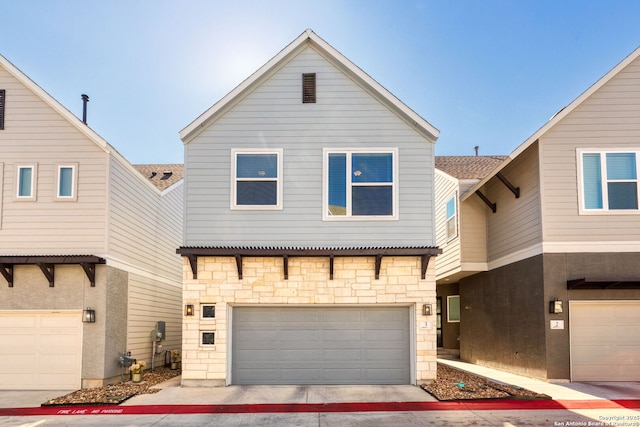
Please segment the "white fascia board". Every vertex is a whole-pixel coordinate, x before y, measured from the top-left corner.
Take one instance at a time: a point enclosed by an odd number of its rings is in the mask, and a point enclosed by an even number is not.
[[[462,200],[465,200],[483,186],[514,159],[533,144],[549,130],[577,108],[583,102],[587,99],[625,68],[640,55],[640,48],[638,48],[629,55],[568,105],[557,113],[547,122],[523,143],[519,146],[500,164],[489,174],[463,196]]]
[[[273,70],[283,61],[302,47],[306,42],[310,42],[316,47],[332,58],[346,70],[369,87],[391,106],[398,113],[404,116],[405,120],[420,130],[422,134],[428,134],[434,143],[439,135],[439,131],[398,99],[343,55],[311,30],[309,28],[265,64],[187,126],[179,132],[180,139],[186,144],[194,137],[198,130],[204,127],[208,122],[240,97],[263,77]]]

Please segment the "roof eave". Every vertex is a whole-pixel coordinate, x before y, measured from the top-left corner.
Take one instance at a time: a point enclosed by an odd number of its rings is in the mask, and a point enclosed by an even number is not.
[[[539,129],[512,152],[508,155],[506,159],[489,174],[467,192],[461,199],[464,201],[480,189],[499,172],[503,170],[507,165],[533,144],[548,131],[572,112],[581,104],[632,62],[640,56],[640,47],[639,47],[591,86],[568,105],[556,114]]]

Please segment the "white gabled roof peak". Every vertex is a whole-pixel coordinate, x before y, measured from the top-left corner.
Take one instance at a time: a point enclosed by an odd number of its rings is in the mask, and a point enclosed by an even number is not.
[[[0,66],[6,70],[15,78],[23,84],[39,97],[52,108],[60,114],[69,122],[99,146],[106,152],[116,151],[107,142],[88,126],[36,83],[14,65],[10,61],[0,54]]]
[[[311,29],[307,29],[265,64],[192,122],[179,132],[180,138],[186,143],[229,105],[241,97],[256,84],[265,75],[304,47],[306,43],[311,43],[335,61],[354,78],[359,80],[376,93],[395,110],[397,114],[403,116],[408,123],[429,135],[435,140],[439,135],[439,131],[424,119],[403,103],[391,93],[343,55],[320,37]]]

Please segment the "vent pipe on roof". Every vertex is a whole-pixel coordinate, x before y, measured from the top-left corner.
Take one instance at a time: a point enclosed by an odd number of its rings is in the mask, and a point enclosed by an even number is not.
[[[83,102],[83,116],[82,120],[84,124],[87,124],[87,104],[89,100],[89,96],[85,94],[83,94],[82,93],[81,98]]]
[[[475,155],[478,156],[479,150],[479,146],[475,146],[474,148],[475,152]]]

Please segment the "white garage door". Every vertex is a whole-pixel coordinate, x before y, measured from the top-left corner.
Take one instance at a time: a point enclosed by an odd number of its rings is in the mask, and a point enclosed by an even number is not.
[[[571,377],[573,381],[640,381],[640,301],[570,301]]]
[[[64,390],[79,389],[81,384],[82,321],[80,312],[4,311],[0,311],[0,383],[0,389],[15,390]]]
[[[410,384],[410,322],[409,309],[405,307],[238,307],[233,309],[232,363],[232,384]]]

